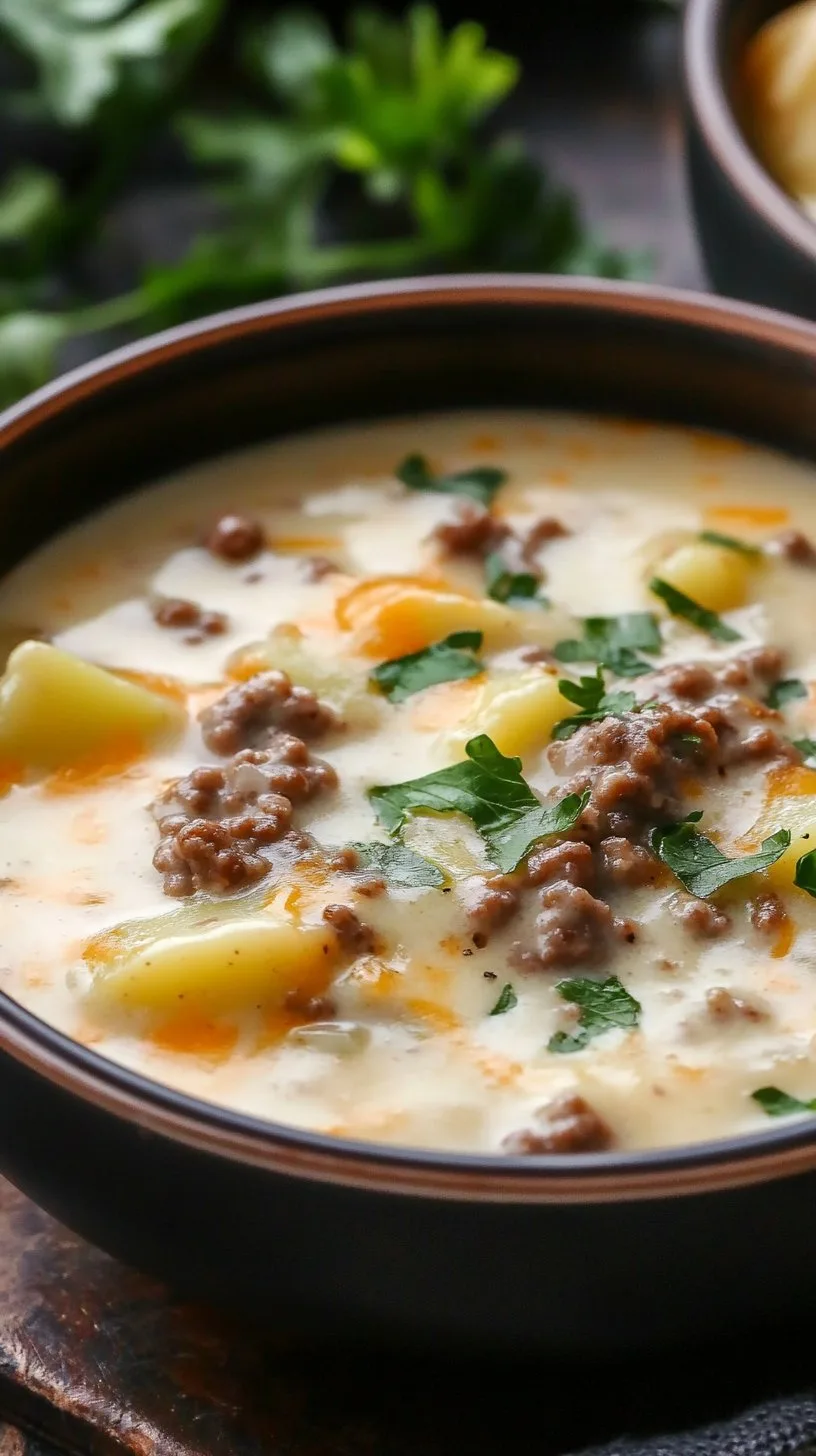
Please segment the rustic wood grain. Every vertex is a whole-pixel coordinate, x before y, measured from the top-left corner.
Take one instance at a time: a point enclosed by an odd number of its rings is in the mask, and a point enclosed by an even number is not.
[[[0,1180],[0,1413],[0,1456],[81,1456],[501,1456],[535,1450],[537,1456],[558,1456],[620,1435],[684,1429],[736,1412],[774,1390],[805,1388],[812,1378],[811,1335],[792,1329],[742,1348],[700,1349],[624,1365],[560,1367],[551,1360],[522,1364],[428,1361],[383,1348],[380,1352],[293,1349],[272,1330],[242,1330],[212,1312],[176,1303],[167,1291],[83,1243]],[[16,1427],[41,1433],[52,1445],[20,1435]]]

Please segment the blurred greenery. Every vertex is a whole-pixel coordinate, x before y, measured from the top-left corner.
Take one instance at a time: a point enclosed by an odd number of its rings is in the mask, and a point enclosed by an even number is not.
[[[121,326],[140,332],[236,303],[344,280],[439,270],[505,269],[642,277],[644,260],[609,248],[586,231],[574,196],[553,184],[517,138],[498,135],[486,123],[519,81],[519,61],[488,47],[482,26],[466,21],[445,32],[435,8],[419,3],[399,19],[367,7],[352,11],[342,45],[318,13],[305,9],[279,13],[239,34],[234,62],[242,93],[254,102],[201,111],[189,105],[226,8],[223,0],[0,0],[0,37],[31,80],[5,96],[4,109],[23,137],[34,127],[69,138],[87,159],[78,182],[32,159],[15,164],[0,181],[0,403],[8,403],[53,375],[61,346],[73,337]],[[94,241],[154,139],[170,130],[212,196],[217,220],[176,264],[150,268],[128,293],[99,301],[75,296],[67,283],[73,262]],[[64,306],[53,309],[56,279]]]

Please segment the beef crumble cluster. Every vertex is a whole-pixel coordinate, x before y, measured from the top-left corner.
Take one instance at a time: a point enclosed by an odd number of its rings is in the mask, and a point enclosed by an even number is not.
[[[798,760],[802,757],[781,731],[782,717],[757,696],[782,672],[782,657],[777,651],[765,648],[743,653],[716,670],[697,663],[671,667],[644,680],[655,706],[586,724],[568,739],[551,745],[548,757],[564,778],[557,795],[589,793],[588,804],[566,840],[534,849],[523,869],[512,876],[490,876],[472,895],[468,910],[476,944],[486,944],[489,933],[509,921],[533,891],[539,907],[531,937],[512,946],[510,961],[526,971],[545,971],[602,965],[616,941],[635,942],[638,927],[615,914],[609,902],[617,889],[656,883],[663,872],[648,843],[652,828],[682,816],[684,788],[691,774],[725,774],[734,766],[755,761]],[[731,925],[727,913],[709,902],[678,893],[675,911],[686,929],[700,937],[718,936]],[[781,906],[772,896],[754,909],[753,924],[766,932],[780,925]]]
[[[152,863],[164,877],[165,894],[182,898],[201,890],[221,892],[241,888],[262,878],[270,870],[269,846],[278,844],[281,854],[292,856],[314,847],[310,837],[292,826],[294,807],[337,786],[337,775],[329,763],[313,757],[304,737],[316,738],[339,726],[335,711],[305,688],[295,687],[285,673],[272,671],[261,673],[235,687],[200,715],[203,738],[210,750],[228,757],[226,765],[202,765],[172,785],[153,807],[161,838]]]

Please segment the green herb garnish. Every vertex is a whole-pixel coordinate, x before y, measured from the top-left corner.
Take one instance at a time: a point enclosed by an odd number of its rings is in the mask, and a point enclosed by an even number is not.
[[[799,858],[795,867],[794,884],[816,899],[816,849],[809,851]]]
[[[694,826],[702,817],[702,811],[695,811],[683,821],[672,826],[655,829],[652,834],[652,846],[659,857],[691,893],[699,898],[708,898],[729,883],[746,875],[766,869],[777,861],[790,845],[791,835],[788,829],[780,829],[763,841],[759,851],[743,857],[727,858],[712,841],[697,831]]]
[[[594,676],[581,677],[577,683],[568,679],[560,679],[558,685],[561,695],[577,705],[582,710],[577,714],[566,717],[555,724],[550,736],[555,740],[562,740],[570,737],[579,729],[589,723],[611,716],[620,717],[636,708],[635,694],[624,689],[606,693],[602,672],[599,667]]]
[[[762,554],[761,549],[754,545],[740,540],[729,535],[710,530],[705,530],[698,534],[701,541],[727,548],[751,558],[759,558]]]
[[[382,663],[370,673],[370,679],[392,703],[399,703],[416,693],[436,684],[475,677],[484,671],[484,665],[473,654],[481,648],[483,634],[478,631],[460,631],[450,635],[442,641],[414,653]]]
[[[511,983],[506,983],[503,988],[495,1004],[488,1015],[492,1016],[501,1015],[515,1008],[518,1003],[518,997]]]
[[[724,622],[717,613],[705,608],[669,583],[655,576],[649,584],[650,590],[664,602],[672,614],[685,619],[698,629],[707,633],[719,641],[728,642],[741,639],[741,634]]]
[[[398,833],[412,815],[424,811],[442,814],[458,812],[470,818],[484,841],[491,859],[507,874],[516,868],[540,839],[569,830],[579,817],[589,796],[572,794],[550,807],[541,804],[522,776],[520,758],[503,756],[488,736],[480,735],[466,744],[466,761],[407,782],[371,788],[368,795],[378,818],[391,835]]]
[[[349,847],[357,853],[361,865],[374,870],[392,885],[407,888],[438,887],[444,884],[444,876],[438,868],[400,842],[352,842]]]
[[[411,489],[425,492],[466,496],[485,505],[490,505],[497,491],[507,478],[506,472],[496,467],[475,467],[458,473],[438,476],[433,474],[425,457],[418,453],[405,458],[395,471],[397,478]]]
[[[800,679],[791,678],[778,680],[769,690],[766,700],[770,707],[778,709],[788,703],[808,696],[808,688]]]
[[[753,1100],[757,1102],[770,1117],[777,1117],[806,1112],[816,1112],[816,1098],[808,1101],[803,1101],[784,1092],[773,1086],[767,1086],[754,1091],[751,1095]]]
[[[617,977],[613,976],[601,982],[583,978],[560,981],[555,987],[562,999],[581,1008],[578,1030],[571,1034],[561,1031],[554,1033],[548,1044],[548,1051],[564,1054],[581,1050],[594,1038],[614,1028],[630,1028],[639,1025],[641,1005],[625,988]]]
[[[652,670],[649,664],[639,657],[639,653],[657,654],[661,648],[661,639],[657,620],[651,612],[633,612],[614,617],[591,617],[583,620],[583,636],[579,639],[568,639],[555,644],[554,655],[562,662],[595,662],[620,676],[637,677]]]
[[[793,746],[798,749],[805,759],[807,761],[816,763],[816,740],[807,737],[801,739],[793,740]]]
[[[528,271],[643,276],[647,261],[606,247],[587,232],[573,196],[553,184],[537,160],[513,137],[485,135],[485,123],[520,80],[519,61],[487,46],[483,27],[470,20],[446,29],[433,5],[416,4],[399,18],[370,6],[351,7],[341,43],[318,10],[250,6],[249,19],[223,0],[0,0],[0,39],[15,54],[26,90],[3,89],[2,108],[14,115],[14,161],[0,181],[0,404],[6,404],[52,375],[62,343],[113,328],[144,332],[237,304],[346,280],[451,271]],[[176,142],[212,197],[202,198],[202,229],[180,260],[147,268],[130,291],[48,312],[53,298],[74,297],[77,279],[109,275],[111,266],[91,267],[90,250],[111,233],[111,215],[152,154]],[[188,108],[212,92],[207,72],[216,53],[232,88],[210,113]],[[70,155],[70,187],[37,158]],[[335,209],[326,227],[327,201],[339,195],[354,202]]]
[[[486,558],[485,565],[487,595],[494,600],[509,605],[519,605],[526,606],[535,601],[544,606],[548,604],[545,598],[539,593],[540,579],[533,573],[517,573],[507,566],[499,553],[492,553]]]

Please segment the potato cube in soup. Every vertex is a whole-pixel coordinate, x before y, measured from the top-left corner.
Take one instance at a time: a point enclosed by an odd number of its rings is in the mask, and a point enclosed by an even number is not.
[[[212,907],[201,925],[176,933],[172,931],[129,947],[126,931],[118,945],[114,936],[101,937],[86,949],[85,958],[93,976],[89,997],[95,1009],[165,1014],[181,1011],[208,1014],[237,1013],[256,1007],[272,1008],[281,1005],[288,991],[299,990],[310,996],[321,993],[338,958],[337,937],[328,925],[305,925],[281,914],[259,913],[250,918],[219,917]]]
[[[747,600],[756,564],[752,559],[730,548],[703,541],[696,541],[680,547],[658,565],[657,575],[710,611],[724,612],[741,607]]]
[[[464,746],[468,739],[479,734],[487,734],[503,754],[522,756],[545,747],[557,722],[576,711],[575,706],[562,696],[558,688],[559,674],[534,666],[526,671],[496,675],[484,683],[468,716],[448,737],[457,758],[464,755]]]
[[[180,705],[45,643],[32,640],[23,643],[12,652],[0,684],[0,756],[32,768],[47,771],[63,767],[126,741],[143,746],[182,726],[184,715]]]

